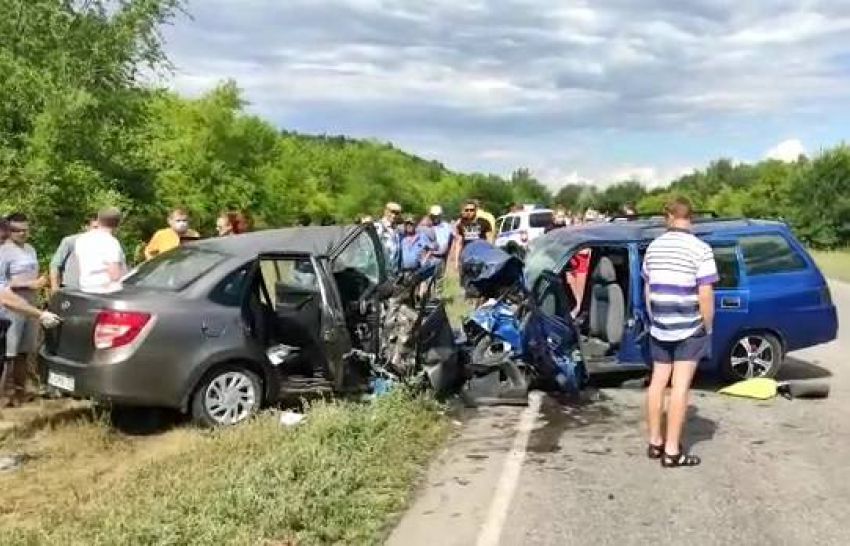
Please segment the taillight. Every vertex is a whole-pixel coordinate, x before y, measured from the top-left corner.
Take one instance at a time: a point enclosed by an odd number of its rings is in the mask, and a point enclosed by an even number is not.
[[[97,316],[95,324],[93,339],[95,348],[100,349],[108,349],[117,348],[131,343],[139,334],[151,318],[151,314],[125,311],[100,311]]]

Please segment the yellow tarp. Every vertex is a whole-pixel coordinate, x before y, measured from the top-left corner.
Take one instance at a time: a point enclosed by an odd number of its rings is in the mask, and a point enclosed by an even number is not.
[[[742,381],[726,387],[720,390],[720,394],[763,400],[771,399],[777,395],[777,388],[778,384],[776,380],[768,378],[754,378]]]

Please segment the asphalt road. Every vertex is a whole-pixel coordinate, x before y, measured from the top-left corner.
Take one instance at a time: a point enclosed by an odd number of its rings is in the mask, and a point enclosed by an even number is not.
[[[850,354],[850,330],[844,329],[832,344],[790,355],[780,377],[798,379],[821,378],[831,383],[831,395],[827,400],[775,400],[760,402],[718,396],[715,385],[703,384],[694,392],[685,441],[704,460],[701,467],[690,469],[664,469],[655,461],[646,460],[642,409],[643,391],[617,388],[601,389],[596,400],[580,408],[565,408],[544,398],[539,411],[517,408],[480,409],[460,421],[457,437],[431,469],[411,507],[387,541],[390,546],[603,545],[850,545],[850,372],[845,354]],[[850,284],[835,284],[832,288],[841,326],[850,324]]]

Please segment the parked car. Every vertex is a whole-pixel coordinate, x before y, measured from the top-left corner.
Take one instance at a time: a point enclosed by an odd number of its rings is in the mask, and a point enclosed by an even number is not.
[[[544,208],[536,208],[530,206],[521,211],[512,212],[498,218],[496,222],[496,235],[495,244],[500,247],[504,247],[513,242],[522,247],[526,247],[529,243],[544,234],[546,227],[551,224],[554,214],[552,210]]]
[[[835,340],[837,333],[837,315],[826,280],[809,254],[783,222],[748,219],[724,219],[707,217],[695,220],[694,233],[712,247],[720,276],[715,288],[716,313],[711,355],[700,363],[701,370],[717,372],[729,380],[776,376],[787,353]],[[531,283],[544,272],[567,275],[572,257],[582,250],[590,249],[591,261],[584,292],[576,297],[579,302],[576,314],[584,359],[591,372],[645,368],[648,363],[648,317],[646,313],[641,265],[646,248],[665,228],[661,219],[639,219],[630,221],[594,224],[581,228],[555,230],[541,237],[530,247],[526,262],[526,273]],[[567,283],[561,283],[560,290],[566,290]]]
[[[62,316],[62,326],[49,332],[39,355],[48,369],[48,383],[55,388],[115,405],[176,408],[189,413],[203,425],[225,425],[237,423],[284,396],[319,390],[331,391],[364,390],[373,364],[387,350],[380,335],[387,281],[381,245],[372,225],[279,229],[189,243],[144,263],[124,280],[122,291],[111,294],[89,294],[65,289],[53,297],[48,307]],[[427,335],[412,336],[419,345],[414,355],[437,351],[439,362],[452,365],[452,332],[442,305],[429,305],[416,323]]]

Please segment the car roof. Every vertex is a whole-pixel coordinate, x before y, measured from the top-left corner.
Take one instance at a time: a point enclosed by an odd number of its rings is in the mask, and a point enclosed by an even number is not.
[[[550,213],[555,212],[551,209],[547,208],[539,208],[541,209],[524,210],[520,211],[510,212],[498,217],[497,219],[500,219],[513,216],[519,216],[530,215],[536,213]]]
[[[333,253],[339,246],[357,233],[374,228],[370,225],[350,225],[348,226],[311,226],[262,230],[233,236],[213,238],[190,243],[193,246],[213,251],[221,252],[238,257],[252,257],[262,253],[281,252],[327,256]]]
[[[667,229],[662,221],[653,219],[643,220],[600,222],[576,228],[567,227],[554,230],[537,239],[535,244],[568,248],[588,243],[609,241],[626,242],[640,242],[654,239]],[[743,218],[696,220],[693,225],[693,232],[700,236],[749,233],[775,232],[779,230],[787,230],[787,225],[780,221],[747,219]]]

